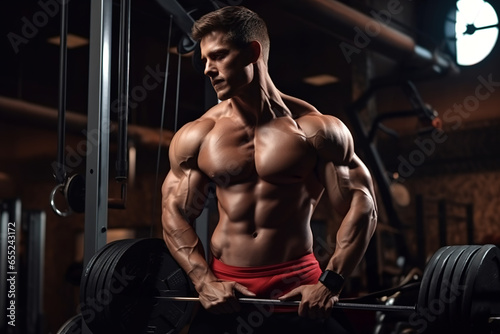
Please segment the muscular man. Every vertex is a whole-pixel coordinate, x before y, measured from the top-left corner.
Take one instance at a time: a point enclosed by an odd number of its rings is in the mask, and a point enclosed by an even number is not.
[[[194,24],[192,35],[199,42],[206,75],[210,78],[220,103],[210,109],[200,118],[183,126],[172,139],[169,154],[171,168],[162,187],[162,222],[164,239],[173,256],[189,276],[199,296],[202,307],[191,325],[191,333],[277,333],[271,327],[278,325],[292,333],[320,333],[342,289],[343,279],[349,276],[362,258],[375,229],[377,212],[371,176],[362,161],[355,155],[351,133],[339,119],[321,113],[308,103],[280,92],[268,74],[269,40],[266,25],[256,13],[239,6],[228,6],[205,15]],[[344,217],[337,233],[335,250],[323,273],[312,252],[313,240],[309,219],[325,190],[333,208]],[[214,263],[206,263],[202,245],[191,224],[202,211],[211,184],[215,184],[219,218],[210,243]],[[256,311],[238,303],[237,297],[252,297],[302,300],[298,310],[277,306],[260,307],[260,318]]]

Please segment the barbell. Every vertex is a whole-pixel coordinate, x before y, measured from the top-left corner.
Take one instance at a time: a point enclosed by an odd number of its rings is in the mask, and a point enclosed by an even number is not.
[[[94,334],[105,333],[177,333],[190,321],[194,306],[198,300],[191,281],[171,255],[162,239],[149,238],[120,240],[109,243],[96,252],[84,269],[80,286],[81,312],[82,319]],[[381,303],[366,304],[341,300],[333,307],[387,312],[392,311],[407,314],[408,322],[418,330],[461,333],[490,333],[490,323],[500,315],[500,249],[493,245],[461,245],[440,248],[431,258],[427,264],[418,287],[418,297],[413,305],[389,305]],[[239,303],[263,304],[285,306],[299,306],[299,301],[281,301],[272,299],[240,298]]]

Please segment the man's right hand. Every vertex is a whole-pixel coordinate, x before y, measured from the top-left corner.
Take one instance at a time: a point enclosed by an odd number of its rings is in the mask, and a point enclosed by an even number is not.
[[[203,307],[213,314],[223,314],[232,313],[240,311],[240,305],[234,292],[239,292],[245,296],[252,297],[256,297],[256,295],[244,286],[236,282],[230,281],[217,280],[215,281],[205,282],[200,288],[198,292],[199,294],[199,299]]]

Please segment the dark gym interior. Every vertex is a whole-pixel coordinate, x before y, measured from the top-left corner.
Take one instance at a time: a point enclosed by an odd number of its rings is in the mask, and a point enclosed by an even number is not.
[[[112,3],[111,77],[109,149],[108,187],[107,240],[149,237],[161,238],[160,186],[169,169],[168,152],[171,137],[179,127],[201,116],[215,101],[191,46],[178,47],[187,39],[178,17],[172,20],[166,4],[175,2],[193,19],[223,5],[243,5],[259,13],[267,23],[271,39],[269,71],[279,90],[308,101],[323,113],[339,117],[353,133],[358,155],[363,158],[374,177],[379,209],[378,225],[368,257],[350,279],[344,294],[349,298],[398,286],[403,280],[421,276],[427,261],[439,248],[450,245],[500,245],[500,44],[496,40],[499,19],[488,28],[467,32],[471,39],[486,31],[495,33],[492,40],[458,48],[454,20],[467,1],[475,4],[473,8],[488,8],[474,13],[461,13],[474,21],[490,9],[500,15],[500,0],[455,1],[407,0],[270,0],[130,0],[130,22],[127,174],[120,176],[115,166],[120,155],[119,108],[118,88],[120,72],[120,13],[124,0],[103,0]],[[0,118],[0,194],[2,230],[2,288],[2,333],[57,333],[64,323],[80,311],[80,280],[84,255],[86,211],[68,213],[68,202],[58,187],[56,168],[60,165],[61,53],[61,0],[6,1],[1,11]],[[89,76],[96,72],[90,65],[91,6],[101,1],[67,0],[68,23],[63,160],[68,176],[86,175],[88,158],[98,139],[95,128],[88,128],[91,117]],[[329,214],[320,203],[312,219],[316,255],[320,263],[334,250],[335,239],[330,236],[339,227],[339,218]],[[7,275],[7,235],[15,223],[16,258],[16,326],[10,326]],[[351,316],[364,320],[356,322],[360,333],[414,333],[390,324],[380,324],[375,312],[350,312]],[[457,53],[466,51],[483,55],[475,64],[459,64]],[[205,222],[209,234],[214,222],[214,213],[208,206]],[[368,20],[347,17],[339,8]]]

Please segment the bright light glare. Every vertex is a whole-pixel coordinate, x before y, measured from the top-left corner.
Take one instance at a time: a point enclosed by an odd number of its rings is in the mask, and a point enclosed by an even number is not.
[[[457,8],[456,23],[455,27],[457,40],[456,44],[457,50],[457,63],[463,66],[467,66],[475,64],[483,60],[492,50],[496,43],[498,37],[499,31],[498,27],[477,30],[472,35],[464,33],[468,24],[473,24],[477,28],[498,24],[498,17],[493,7],[488,3],[481,0],[462,0],[457,2]]]

